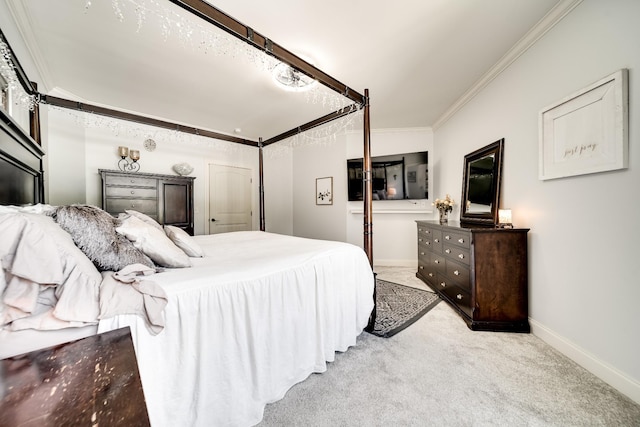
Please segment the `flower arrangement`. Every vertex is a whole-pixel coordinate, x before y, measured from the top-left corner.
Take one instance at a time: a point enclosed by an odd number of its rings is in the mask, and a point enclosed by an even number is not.
[[[451,198],[449,194],[448,193],[444,199],[437,199],[431,204],[434,206],[440,211],[442,211],[446,213],[451,212],[455,203],[453,199]]]

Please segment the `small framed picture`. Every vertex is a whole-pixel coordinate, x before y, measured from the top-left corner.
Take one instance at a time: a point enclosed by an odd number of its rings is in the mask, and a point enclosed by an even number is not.
[[[316,205],[333,205],[333,177],[324,177],[322,178],[316,178]]]

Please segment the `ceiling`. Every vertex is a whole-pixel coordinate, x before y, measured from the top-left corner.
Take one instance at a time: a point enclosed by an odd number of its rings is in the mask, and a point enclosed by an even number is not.
[[[286,92],[274,84],[263,55],[165,0],[7,0],[42,77],[39,87],[42,92],[254,140],[273,137],[348,104],[347,100],[320,85],[307,93]],[[277,0],[267,1],[231,0],[208,0],[214,6],[316,66],[361,94],[369,88],[371,103],[371,127],[376,128],[430,127],[436,123],[480,81],[557,5],[568,0],[403,0],[393,9],[387,0]]]

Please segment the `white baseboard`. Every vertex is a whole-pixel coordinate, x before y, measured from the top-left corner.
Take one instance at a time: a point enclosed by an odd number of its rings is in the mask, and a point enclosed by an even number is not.
[[[413,268],[417,269],[417,260],[404,260],[392,259],[388,260],[380,259],[374,259],[374,267],[406,267]]]
[[[624,374],[596,357],[574,343],[559,335],[542,324],[530,318],[529,320],[532,333],[604,381],[640,405],[640,383]]]

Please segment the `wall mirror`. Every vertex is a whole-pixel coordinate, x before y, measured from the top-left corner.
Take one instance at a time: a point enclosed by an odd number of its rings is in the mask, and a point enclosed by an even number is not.
[[[464,224],[473,224],[489,226],[495,226],[498,221],[498,213],[500,197],[502,158],[504,138],[466,155],[464,159],[464,168],[460,222]]]

